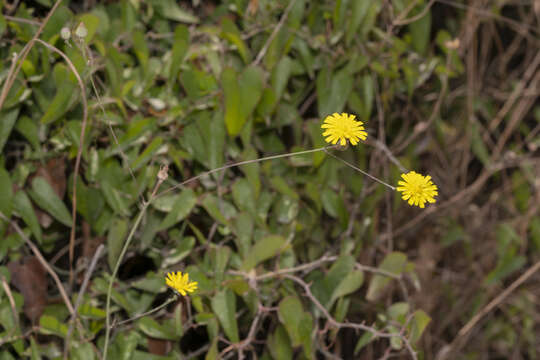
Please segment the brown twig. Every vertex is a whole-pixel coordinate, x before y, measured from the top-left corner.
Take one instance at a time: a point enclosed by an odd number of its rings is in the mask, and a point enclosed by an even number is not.
[[[39,21],[37,21],[29,19],[17,17],[7,15],[3,15],[6,20],[16,22],[28,24],[38,26],[42,25],[41,24]]]
[[[436,359],[442,360],[446,359],[452,354],[462,348],[466,343],[468,339],[467,335],[476,325],[482,318],[505,301],[508,296],[535,273],[540,269],[540,261],[538,261],[517,279],[507,288],[490,302],[483,308],[461,328],[456,337],[451,343],[441,351],[441,356]]]
[[[251,343],[255,340],[255,336],[258,324],[263,312],[263,308],[259,303],[257,312],[255,317],[250,327],[247,337],[243,340],[237,343],[232,344],[225,348],[220,354],[219,358],[223,358],[229,351],[236,350],[238,353],[238,359],[240,360],[244,359],[243,350],[251,345]]]
[[[307,298],[318,308],[330,324],[332,326],[338,329],[345,328],[357,329],[371,333],[375,338],[390,338],[399,337],[407,347],[412,359],[417,360],[417,356],[408,339],[401,333],[397,334],[393,333],[388,333],[382,332],[373,327],[358,323],[342,323],[335,320],[325,307],[321,304],[311,291],[309,283],[308,284],[298,277],[291,275],[285,275],[285,277],[297,283],[303,288]]]
[[[402,12],[392,23],[393,26],[400,26],[407,25],[416,21],[425,16],[430,9],[432,7],[436,0],[430,0],[430,2],[424,6],[424,7],[420,13],[409,18],[404,19],[408,14],[414,7],[418,2],[412,2],[405,11]]]
[[[324,263],[332,262],[338,259],[338,256],[327,256],[325,255],[317,260],[291,268],[281,269],[256,276],[246,272],[232,270],[228,271],[229,274],[242,276],[249,280],[258,281],[262,281],[277,277],[281,277],[285,275],[304,271],[308,271],[318,267]],[[358,263],[356,263],[355,267],[360,270],[386,276],[401,281],[402,277],[384,270],[369,266]]]
[[[95,253],[87,270],[82,284],[77,297],[74,309],[75,317],[72,315],[69,322],[69,326],[65,341],[64,342],[64,354],[63,356],[64,360],[68,359],[70,337],[73,330],[73,324],[77,313],[80,306],[82,302],[83,296],[85,292],[92,274],[93,273],[98,260],[100,257],[104,249],[104,245],[100,244]]]
[[[266,53],[272,41],[275,37],[284,24],[284,23],[287,18],[289,13],[296,2],[296,0],[291,0],[289,4],[285,10],[278,24],[275,26],[273,31],[268,38],[263,47],[262,47],[253,63],[253,65],[258,65]]]
[[[10,330],[11,333],[16,330],[17,330],[21,331],[18,314],[13,296],[8,284],[4,276],[1,276],[1,278],[2,286],[6,295],[7,295],[11,310],[14,321],[15,327]]]
[[[88,106],[85,86],[80,75],[71,60],[61,51],[54,46],[47,43],[39,39],[35,40],[58,54],[64,59],[75,76],[80,87],[83,106],[83,117],[79,142],[79,146],[76,158],[73,180],[72,209],[72,224],[70,233],[69,250],[69,263],[70,275],[69,280],[70,288],[74,278],[73,271],[73,263],[75,243],[77,201],[76,189],[77,187],[77,182],[81,159],[84,146],[84,139],[88,117]]]
[[[0,210],[0,218],[10,223],[15,230],[21,237],[30,248],[41,264],[52,277],[69,312],[73,317],[75,314],[74,308],[67,294],[63,285],[58,276],[48,263],[39,250],[20,228],[17,223],[8,219]],[[78,326],[82,329],[82,325],[78,322]]]

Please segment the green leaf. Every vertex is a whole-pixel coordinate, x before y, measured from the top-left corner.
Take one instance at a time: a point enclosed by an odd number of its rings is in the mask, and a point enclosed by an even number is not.
[[[252,214],[256,213],[256,205],[255,198],[253,193],[252,188],[247,180],[242,178],[235,182],[232,187],[232,192],[233,198],[237,206],[240,210],[248,212]]]
[[[267,347],[273,358],[275,359],[292,360],[293,352],[289,338],[285,329],[282,325],[279,325],[276,330],[269,338]]]
[[[361,287],[364,279],[364,275],[362,271],[358,270],[357,271],[353,271],[345,275],[343,279],[335,289],[333,293],[331,298],[330,303],[331,304],[340,297],[353,293]]]
[[[40,120],[42,124],[50,124],[60,119],[69,109],[69,104],[72,97],[77,96],[77,87],[76,82],[73,82],[70,78],[70,71],[64,64],[59,63],[54,66],[54,74],[56,86],[56,93],[51,103],[49,104],[45,113]]]
[[[298,200],[299,196],[297,192],[292,188],[291,187],[283,177],[279,176],[275,176],[269,179],[270,183],[274,189],[282,194],[294,199]]]
[[[48,315],[42,315],[39,320],[40,326],[40,332],[44,334],[49,334],[56,335],[60,337],[65,338],[67,334],[68,330],[68,326],[62,322],[61,322],[55,317]]]
[[[530,184],[520,171],[515,171],[512,175],[511,179],[512,181],[512,189],[514,197],[514,200],[518,209],[523,213],[527,212],[529,205],[529,201],[532,197]]]
[[[352,4],[351,15],[349,19],[347,28],[346,33],[346,42],[349,46],[354,38],[358,37],[358,29],[364,20],[368,13],[370,6],[372,6],[372,2],[368,1],[353,1]]]
[[[50,214],[55,218],[66,226],[71,227],[72,223],[72,218],[66,206],[58,196],[54,190],[44,178],[40,177],[35,177],[32,182],[32,190],[28,192],[32,198],[38,205],[42,209]]]
[[[8,139],[14,126],[18,116],[20,108],[16,108],[10,111],[0,111],[0,150],[1,152]]]
[[[199,22],[199,19],[195,16],[179,7],[176,1],[172,0],[150,0],[149,2],[154,8],[157,14],[167,19],[190,24],[194,24]]]
[[[179,25],[175,28],[174,37],[174,41],[172,49],[171,62],[169,76],[172,80],[170,83],[172,84],[176,78],[180,69],[180,67],[187,53],[189,46],[189,32],[188,28],[184,25]]]
[[[91,42],[94,37],[95,34],[98,29],[100,24],[100,20],[99,17],[93,14],[85,14],[81,16],[80,16],[79,20],[83,23],[87,30],[87,35],[84,39],[85,43],[88,44]]]
[[[119,256],[124,243],[128,228],[128,224],[126,220],[117,218],[115,218],[112,222],[109,228],[109,231],[107,236],[108,262],[110,269],[114,269],[119,259]]]
[[[233,68],[225,68],[222,74],[222,83],[225,99],[225,122],[229,135],[234,136],[239,135],[248,118],[254,110],[262,95],[263,87],[263,73],[259,68],[252,66],[248,66],[239,76]]]
[[[503,223],[497,227],[497,231],[496,235],[497,239],[497,249],[498,259],[496,267],[486,276],[485,283],[487,285],[492,285],[497,282],[501,281],[514,272],[522,267],[526,262],[526,258],[518,253],[522,241],[521,238],[511,226]]]
[[[66,26],[73,18],[73,14],[65,4],[60,5],[52,15],[44,28],[42,33],[41,38],[46,41],[50,41],[53,37],[58,36],[62,27]]]
[[[488,167],[490,158],[489,153],[480,134],[479,126],[477,122],[473,121],[471,125],[471,147],[472,151],[481,162]]]
[[[223,71],[221,80],[223,88],[225,101],[225,122],[229,135],[235,136],[239,134],[244,124],[247,119],[242,117],[241,105],[241,97],[237,78],[237,74],[235,70],[231,68],[225,68]]]
[[[133,49],[141,66],[143,71],[146,72],[148,71],[149,54],[149,50],[147,44],[144,34],[140,31],[134,31],[132,35]]]
[[[83,317],[93,319],[100,320],[98,319],[103,319],[106,317],[106,313],[103,309],[90,305],[90,302],[86,302],[88,303],[84,303],[79,307],[78,312],[78,314]]]
[[[375,339],[375,336],[370,332],[364,332],[364,333],[360,338],[355,347],[354,351],[354,355],[357,355],[360,350],[365,346]]]
[[[414,314],[412,320],[408,326],[410,333],[409,341],[414,344],[419,340],[423,333],[427,325],[430,323],[431,319],[423,310],[417,310]]]
[[[138,170],[141,166],[145,165],[160,148],[164,140],[160,137],[155,137],[152,141],[132,164],[132,168],[134,171]]]
[[[313,329],[313,319],[310,313],[304,312],[301,320],[298,325],[298,332],[299,340],[303,347],[304,351],[304,355],[309,359],[313,359],[312,333]]]
[[[400,323],[401,324],[405,324],[409,310],[410,307],[408,303],[404,302],[400,302],[392,304],[389,308],[388,307],[387,313],[390,319],[391,319]]]
[[[109,183],[109,180],[105,180],[101,182],[101,189],[108,205],[112,208],[115,213],[125,216],[129,216],[130,214],[129,208],[127,204],[123,194]]]
[[[187,188],[182,192],[173,206],[172,210],[166,216],[159,226],[159,229],[162,230],[166,229],[176,224],[185,218],[190,213],[197,202],[197,198],[195,194],[192,189]]]
[[[525,256],[517,255],[511,254],[500,259],[495,269],[490,272],[487,276],[485,280],[485,285],[492,285],[498,282],[503,280],[510,275],[516,271],[520,269],[526,264],[527,260]]]
[[[411,34],[412,40],[412,44],[414,48],[417,52],[421,54],[425,54],[429,43],[431,31],[431,9],[428,9],[425,15],[413,22],[408,25],[409,30]],[[417,5],[410,13],[410,17],[416,16],[424,10]]]
[[[220,283],[222,282],[224,273],[225,271],[231,255],[231,249],[226,246],[218,246],[211,249],[210,253],[212,261],[214,265],[214,275],[217,282]]]
[[[218,293],[212,298],[211,303],[212,309],[224,330],[226,335],[231,342],[235,343],[239,342],[239,337],[236,316],[236,299],[234,294],[231,290],[227,289]]]
[[[283,237],[278,235],[270,235],[263,238],[256,243],[250,250],[247,256],[242,265],[242,269],[245,271],[249,271],[254,267],[261,262],[273,257],[273,256],[277,255],[280,250],[282,250],[287,240]]]
[[[35,151],[39,151],[40,149],[39,129],[35,121],[34,121],[27,116],[22,116],[18,120],[15,126],[16,130],[24,136],[33,147]],[[2,131],[0,128],[0,134]],[[1,152],[1,145],[0,150]]]
[[[361,86],[362,85],[363,104],[364,106],[362,114],[360,114],[362,120],[366,122],[371,118],[372,107],[374,98],[375,90],[373,82],[373,78],[369,75],[362,76]]]
[[[211,345],[208,351],[205,356],[205,360],[218,360],[219,358],[218,342],[218,338],[216,336],[212,341]]]
[[[108,358],[112,359],[127,360],[132,360],[136,359],[135,354],[137,345],[141,339],[141,335],[135,331],[126,332],[119,332],[108,352]],[[149,360],[148,356],[143,359]]]
[[[324,68],[319,74],[316,81],[316,85],[318,109],[319,116],[322,118],[334,113],[343,111],[346,102],[353,88],[354,80],[353,74],[346,68],[340,70],[333,74],[328,68]]]
[[[233,224],[235,229],[236,236],[234,238],[235,243],[242,258],[245,259],[251,246],[251,244],[254,228],[254,219],[252,214],[247,213],[243,212],[238,215],[235,219]]]
[[[385,257],[383,261],[379,267],[379,269],[397,276],[401,274],[405,269],[407,261],[407,257],[405,254],[398,252],[392,252]],[[390,282],[391,278],[387,276],[379,274],[376,274],[372,279],[370,283],[366,297],[367,300],[371,301],[375,301],[389,282]]]
[[[311,333],[313,329],[313,319],[310,313],[304,311],[300,300],[294,296],[290,296],[283,299],[278,306],[278,313],[280,321],[283,323],[291,339],[293,346],[297,346],[302,345],[304,349],[304,353],[308,358],[312,358],[312,344]]]
[[[229,203],[210,194],[207,194],[202,201],[202,204],[205,210],[216,220],[224,224],[229,224],[229,219],[236,216],[236,211],[234,207]]]
[[[278,313],[280,320],[284,325],[292,341],[292,345],[297,346],[301,344],[300,337],[298,331],[299,323],[303,320],[304,314],[303,306],[298,298],[294,296],[288,296],[281,301],[278,308]]]
[[[540,251],[540,217],[536,216],[534,216],[530,222],[529,225],[529,231],[533,244],[534,244],[537,251]]]
[[[14,208],[24,221],[36,238],[41,245],[42,239],[42,234],[40,225],[31,203],[30,200],[24,191],[20,190],[15,194],[14,201]]]
[[[138,329],[148,336],[155,338],[161,339],[172,340],[177,340],[178,338],[175,331],[173,327],[170,327],[166,325],[161,325],[156,321],[150,317],[147,316],[140,319],[137,323]]]
[[[105,206],[105,200],[99,190],[93,187],[89,187],[85,185],[80,177],[78,177],[76,190],[77,194],[77,212],[81,214],[84,218],[91,225],[95,225],[97,222]]]
[[[242,109],[243,116],[247,118],[254,110],[262,95],[264,74],[260,68],[255,66],[249,66],[239,75],[239,81],[242,103],[241,111]]]
[[[222,30],[221,36],[232,44],[235,45],[243,60],[246,65],[251,61],[251,57],[248,48],[245,43],[242,39],[241,35],[242,35],[236,26],[229,17],[225,17],[222,22],[221,26]]]
[[[341,210],[344,209],[344,203],[342,198],[334,191],[326,187],[321,194],[321,199],[323,207],[327,214],[335,218],[337,218]]]
[[[92,360],[96,359],[94,351],[91,344],[87,342],[82,343],[72,340],[71,344],[71,352],[70,350],[71,359],[76,360]]]
[[[292,70],[293,62],[289,57],[285,56],[278,63],[274,69],[272,73],[271,82],[275,94],[276,100],[280,99],[287,85]]]
[[[4,16],[0,13],[0,38],[3,35],[5,30],[7,26],[7,23]]]
[[[13,197],[13,188],[11,180],[8,172],[2,167],[0,167],[0,210],[8,219],[11,217]]]

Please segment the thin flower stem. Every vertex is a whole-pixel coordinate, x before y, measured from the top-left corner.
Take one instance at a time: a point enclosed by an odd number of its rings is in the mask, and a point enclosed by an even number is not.
[[[111,299],[112,287],[120,266],[122,260],[132,239],[134,234],[144,215],[149,204],[149,202],[145,202],[142,207],[125,243],[110,279],[108,288],[107,292],[106,303],[106,332],[104,345],[103,352],[103,360],[107,360],[107,353],[110,335],[111,326],[110,321],[110,303]]]
[[[103,360],[107,359],[107,354],[110,336],[111,327],[110,320],[110,306],[112,290],[113,285],[123,258],[143,217],[148,207],[152,201],[155,197],[158,189],[161,184],[165,179],[158,176],[158,180],[154,189],[148,201],[143,202],[141,209],[134,223],[126,241],[119,256],[109,282],[107,293],[106,302],[106,330],[104,346],[103,351]]]
[[[335,145],[308,150],[276,155],[255,159],[238,162],[231,164],[225,165],[221,167],[213,169],[195,176],[175,185],[168,189],[158,194],[156,197],[162,196],[178,188],[196,180],[202,177],[221,171],[238,166],[261,162],[268,160],[307,154],[322,151],[327,151],[327,149],[331,149],[336,147],[340,145]]]
[[[324,148],[325,153],[338,160],[344,163],[355,170],[375,181],[395,191],[397,188],[381,180],[362,170],[354,165],[339,157],[329,152],[325,149]]]
[[[158,311],[171,303],[176,300],[176,296],[174,295],[167,300],[162,304],[144,313],[138,315],[134,317],[121,321],[117,323],[113,324],[113,327],[119,326],[129,322],[134,321],[138,319],[151,314]]]

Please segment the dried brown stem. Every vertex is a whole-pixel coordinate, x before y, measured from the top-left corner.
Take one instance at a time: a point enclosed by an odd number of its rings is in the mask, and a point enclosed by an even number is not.
[[[83,118],[81,127],[81,131],[79,139],[79,147],[77,153],[74,171],[72,202],[72,224],[70,234],[69,248],[70,284],[71,285],[74,277],[73,272],[73,263],[75,243],[77,201],[76,189],[77,187],[77,182],[84,143],[84,139],[85,135],[88,117],[88,106],[85,86],[80,75],[71,60],[61,51],[55,47],[39,39],[35,40],[58,54],[64,59],[75,76],[80,87],[83,106]]]

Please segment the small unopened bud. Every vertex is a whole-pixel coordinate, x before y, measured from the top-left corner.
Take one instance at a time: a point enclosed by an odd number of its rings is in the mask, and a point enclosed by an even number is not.
[[[456,39],[446,41],[445,44],[446,47],[451,50],[455,50],[459,48],[460,44],[460,42],[459,38],[454,38]]]
[[[158,178],[160,182],[161,182],[165,181],[168,177],[168,164],[167,166],[166,164],[161,166],[159,171],[157,175]]]
[[[67,27],[63,27],[61,30],[60,34],[62,38],[62,39],[66,40],[66,41],[70,39],[71,35],[71,30]]]
[[[80,38],[84,38],[88,35],[88,31],[84,24],[84,23],[80,22],[75,31],[75,35]]]

